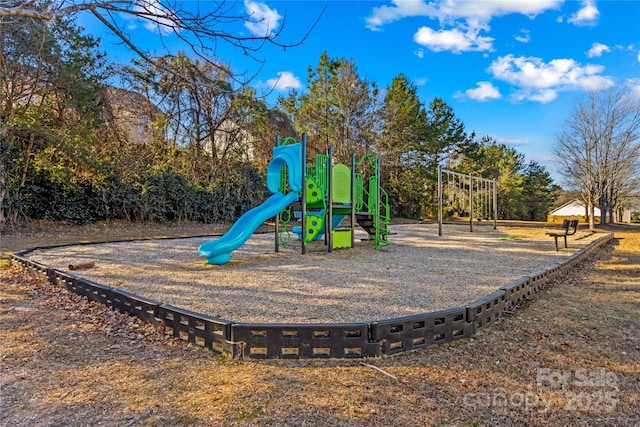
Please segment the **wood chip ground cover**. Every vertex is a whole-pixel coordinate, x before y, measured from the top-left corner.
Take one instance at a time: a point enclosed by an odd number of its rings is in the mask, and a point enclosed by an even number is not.
[[[295,238],[286,249],[274,252],[274,233],[255,234],[243,245],[232,253],[231,262],[222,266],[208,264],[197,253],[197,248],[212,237],[128,241],[89,245],[78,245],[39,249],[26,254],[25,258],[64,272],[166,304],[230,321],[249,323],[339,323],[369,322],[444,310],[467,305],[526,275],[566,259],[589,242],[604,235],[582,230],[572,237],[568,248],[555,252],[553,240],[540,228],[517,228],[519,239],[506,242],[500,239],[508,236],[503,229],[494,230],[490,225],[477,225],[470,234],[468,225],[449,225],[439,237],[437,224],[393,224],[391,228],[393,244],[376,251],[363,230],[358,230],[353,248],[327,251],[324,241],[313,242],[306,247],[306,255],[301,255],[301,242]],[[68,267],[77,264],[91,264],[92,268],[75,270]]]
[[[570,275],[544,291],[534,301],[472,338],[401,355],[366,360],[286,361],[253,362],[227,359],[167,337],[150,325],[112,311],[10,268],[0,272],[0,425],[48,426],[52,425],[161,426],[176,425],[223,426],[374,426],[378,425],[529,426],[638,426],[640,415],[640,228],[615,226],[615,240],[598,251]]]

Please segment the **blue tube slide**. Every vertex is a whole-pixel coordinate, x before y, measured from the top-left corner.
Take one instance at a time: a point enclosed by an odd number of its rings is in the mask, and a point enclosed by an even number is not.
[[[270,196],[265,202],[243,214],[225,234],[216,240],[205,242],[199,248],[198,252],[200,256],[206,257],[209,264],[227,264],[230,260],[231,252],[245,243],[251,236],[257,228],[270,218],[275,216],[289,205],[299,199],[298,193],[294,191],[285,195],[278,192]]]

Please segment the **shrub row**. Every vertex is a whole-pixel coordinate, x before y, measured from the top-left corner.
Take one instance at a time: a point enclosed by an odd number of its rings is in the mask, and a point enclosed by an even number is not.
[[[190,183],[184,177],[168,168],[140,176],[134,182],[124,182],[114,177],[100,184],[62,184],[42,176],[26,184],[18,194],[10,192],[4,203],[10,218],[48,219],[83,224],[101,220],[120,219],[139,222],[184,220],[210,223],[234,220],[243,213],[261,202],[266,195],[266,186],[263,178],[248,164],[229,171],[222,176],[209,182]]]

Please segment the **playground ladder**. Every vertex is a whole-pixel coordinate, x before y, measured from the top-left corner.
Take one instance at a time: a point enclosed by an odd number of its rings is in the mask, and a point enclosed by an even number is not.
[[[368,188],[365,188],[362,174],[358,173],[354,173],[354,207],[359,225],[366,230],[369,235],[375,242],[376,249],[389,245],[388,237],[389,233],[390,209],[388,201],[388,193],[379,186],[379,162],[378,158],[372,155],[365,155],[360,161],[354,164],[354,170],[356,164],[360,165],[367,162],[374,171],[373,175],[368,179]]]
[[[369,199],[366,211],[357,212],[356,218],[358,223],[370,236],[370,240],[374,240],[376,249],[389,245],[388,237],[389,233],[390,208],[388,202],[388,195],[384,189],[380,188],[381,199],[379,205],[377,200],[378,196],[377,181],[372,177],[369,182]]]
[[[373,203],[369,203],[370,207],[376,207],[375,212],[373,216],[375,233],[374,236],[376,249],[389,245],[388,237],[389,233],[390,209],[388,201],[388,195],[385,190],[378,186],[378,183],[374,176],[370,178],[370,199],[373,195]],[[380,194],[380,200],[378,200],[378,194]]]

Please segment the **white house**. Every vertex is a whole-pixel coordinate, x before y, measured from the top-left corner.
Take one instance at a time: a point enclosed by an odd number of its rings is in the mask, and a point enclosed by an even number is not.
[[[551,211],[548,215],[547,222],[561,222],[566,219],[577,219],[582,222],[588,222],[587,210],[584,203],[580,200],[574,199]],[[594,213],[594,218],[595,222],[599,222],[600,218],[600,209],[595,206]]]

